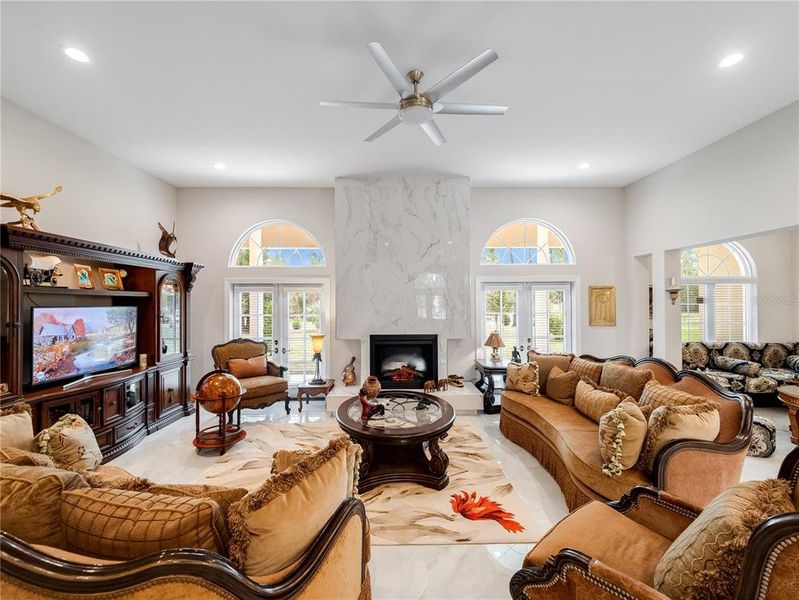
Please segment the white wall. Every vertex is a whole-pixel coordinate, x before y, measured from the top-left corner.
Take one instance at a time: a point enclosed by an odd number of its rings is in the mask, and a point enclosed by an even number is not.
[[[627,264],[624,252],[624,203],[622,190],[617,188],[472,188],[471,264],[474,286],[479,278],[508,278],[576,281],[575,293],[577,352],[605,356],[628,352],[625,346],[630,306],[627,291]],[[520,218],[535,218],[548,222],[564,233],[573,246],[577,263],[572,266],[541,265],[535,266],[488,266],[479,264],[482,249],[491,234],[502,225]],[[590,285],[615,285],[617,289],[617,327],[589,327],[587,298]],[[475,350],[484,340],[470,339],[457,343],[450,342],[449,359],[450,369],[465,374],[471,367]],[[475,323],[475,338],[481,335],[480,325]]]
[[[794,103],[628,186],[624,191],[627,226],[627,256],[651,255],[655,300],[655,354],[676,364],[680,363],[679,319],[674,307],[666,300],[665,283],[667,278],[678,275],[679,262],[673,260],[671,250],[714,242],[738,239],[799,224],[799,101]],[[631,328],[629,347],[641,347],[638,328]],[[795,323],[782,325],[796,330]],[[770,333],[777,325],[767,324]]]
[[[794,295],[796,271],[796,264],[799,260],[797,249],[797,239],[799,235],[799,226],[744,239],[738,241],[750,254],[756,266],[757,276],[758,341],[765,342],[798,341],[799,337],[795,335],[799,326],[799,305]]]
[[[340,378],[341,371],[352,355],[360,356],[359,344],[334,340],[335,322],[335,237],[333,213],[334,197],[332,188],[272,188],[255,189],[233,188],[178,189],[178,217],[181,233],[181,255],[206,265],[199,274],[192,292],[191,341],[196,363],[192,371],[195,380],[214,367],[209,353],[211,346],[228,340],[225,281],[269,281],[282,280],[286,282],[324,281],[329,292],[330,320],[328,324],[324,367],[330,377]],[[325,257],[325,267],[301,268],[261,267],[239,268],[228,266],[229,256],[236,241],[246,230],[257,223],[273,219],[286,220],[305,227],[319,242]]]
[[[2,99],[2,127],[0,131],[0,179],[3,193],[19,196],[28,196],[50,191],[58,184],[63,185],[63,192],[41,201],[42,208],[35,221],[42,230],[155,253],[160,235],[158,221],[170,228],[176,217],[176,192],[175,188],[79,137],[31,113],[6,99]],[[0,216],[3,222],[18,220],[14,209],[2,209]],[[180,228],[177,232],[180,241]]]

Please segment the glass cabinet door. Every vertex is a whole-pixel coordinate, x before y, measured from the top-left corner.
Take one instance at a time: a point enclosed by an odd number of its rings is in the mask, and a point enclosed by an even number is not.
[[[182,287],[177,278],[173,276],[166,276],[162,281],[159,287],[160,350],[161,356],[182,353],[181,334],[181,327]]]
[[[11,277],[6,265],[0,263],[0,328],[0,356],[0,396],[10,393],[12,360],[10,359],[14,350],[13,345],[13,336],[14,331],[11,302]]]

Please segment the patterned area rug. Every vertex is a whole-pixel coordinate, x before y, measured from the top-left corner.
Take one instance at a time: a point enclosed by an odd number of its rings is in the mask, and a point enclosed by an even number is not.
[[[398,483],[381,486],[362,495],[370,519],[372,543],[376,545],[449,544],[458,543],[488,544],[535,543],[549,527],[545,519],[535,519],[526,508],[478,433],[469,425],[456,422],[442,446],[449,456],[450,485],[444,490],[436,491],[413,483]],[[335,423],[313,424],[265,424],[245,425],[248,437],[217,460],[201,477],[201,483],[257,489],[270,474],[273,453],[280,449],[314,449],[325,445],[327,440],[341,432]]]

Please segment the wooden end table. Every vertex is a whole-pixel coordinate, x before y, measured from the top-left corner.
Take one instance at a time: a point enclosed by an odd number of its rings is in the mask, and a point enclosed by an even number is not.
[[[799,381],[795,384],[782,386],[777,389],[778,397],[788,409],[791,437],[791,443],[799,445]]]
[[[475,360],[475,368],[480,374],[481,378],[475,385],[483,394],[484,413],[493,414],[499,413],[501,408],[500,404],[496,402],[495,391],[494,375],[502,375],[504,379],[507,375],[507,368],[511,361],[504,360],[497,362],[482,358]]]
[[[298,408],[299,412],[302,412],[302,396],[306,396],[306,404],[309,404],[311,396],[323,395],[326,396],[333,388],[335,383],[335,379],[326,379],[324,384],[311,384],[309,381],[298,386],[297,391]]]
[[[448,466],[450,460],[438,442],[446,438],[455,418],[454,408],[442,398],[419,392],[400,390],[383,390],[376,399],[386,408],[384,414],[377,414],[364,422],[361,418],[361,405],[357,396],[345,401],[336,411],[336,418],[340,428],[364,449],[360,469],[359,492],[363,493],[383,484],[395,482],[410,482],[438,490],[444,489],[449,483]]]

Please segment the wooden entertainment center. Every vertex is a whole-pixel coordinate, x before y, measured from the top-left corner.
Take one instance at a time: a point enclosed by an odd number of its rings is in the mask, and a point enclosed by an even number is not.
[[[131,448],[150,433],[194,411],[189,396],[191,354],[189,340],[190,293],[196,276],[202,265],[83,240],[3,224],[0,242],[0,381],[0,409],[25,400],[33,406],[34,428],[38,431],[49,426],[66,413],[78,414],[92,426],[105,461]],[[98,375],[64,389],[69,380],[33,385],[31,371],[32,307],[86,307],[90,306],[137,306],[137,354],[147,354],[147,367],[135,365],[130,369]],[[35,255],[59,256],[64,266],[74,259],[90,266],[125,270],[124,290],[65,287],[23,285],[24,266]],[[65,274],[72,267],[63,267]]]

